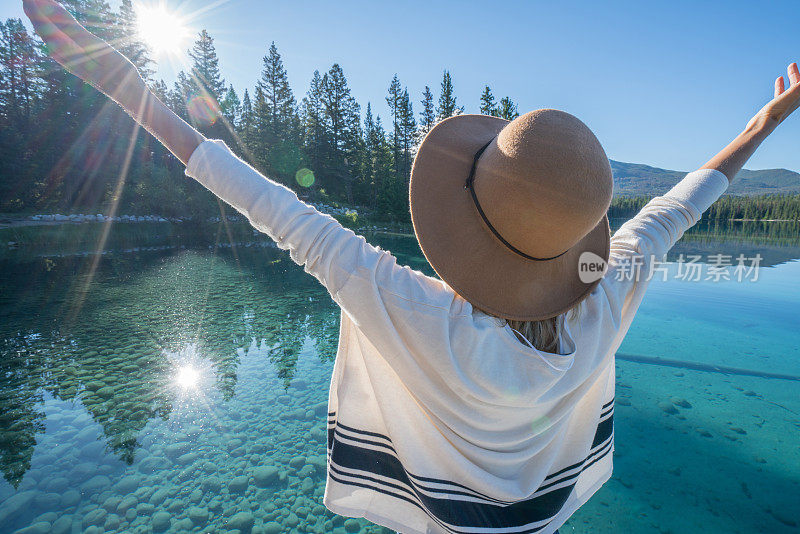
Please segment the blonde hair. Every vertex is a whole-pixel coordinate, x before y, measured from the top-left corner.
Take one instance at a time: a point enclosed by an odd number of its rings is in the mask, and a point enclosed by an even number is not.
[[[543,320],[533,321],[521,321],[502,318],[478,308],[482,312],[499,320],[502,327],[507,324],[515,331],[517,336],[521,336],[537,349],[546,352],[557,353],[561,353],[560,341],[564,328],[564,323],[567,319],[567,314],[570,314],[570,319],[574,319],[579,316],[581,303],[578,304],[566,312],[557,316]],[[520,339],[521,343],[525,344],[524,339]]]

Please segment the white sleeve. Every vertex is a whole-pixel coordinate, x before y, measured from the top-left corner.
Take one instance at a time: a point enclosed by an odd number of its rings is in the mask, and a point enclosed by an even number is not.
[[[654,255],[660,258],[679,240],[683,233],[699,221],[702,214],[724,193],[728,186],[728,180],[723,173],[712,169],[702,169],[689,173],[667,193],[654,198],[635,216],[620,227],[611,239],[611,253],[612,261],[631,254]]]
[[[702,215],[725,191],[729,184],[727,177],[719,171],[711,169],[701,169],[689,173],[668,192],[649,201],[636,216],[624,223],[611,238],[609,269],[601,282],[602,294],[608,299],[607,308],[612,314],[616,338],[615,343],[621,343],[643,298],[651,277],[651,268],[655,267],[654,262],[663,261],[666,254],[682,236],[685,232],[699,221]]]
[[[407,311],[393,304],[394,300],[425,302],[441,317],[447,317],[448,303],[454,296],[443,283],[408,267],[399,266],[391,253],[369,244],[363,237],[344,227],[334,218],[301,201],[292,190],[265,177],[232,153],[222,140],[207,140],[200,144],[188,161],[186,174],[194,178],[245,216],[254,227],[270,236],[282,250],[289,250],[292,259],[320,281],[343,310],[373,338],[390,337],[395,329],[409,328]]]

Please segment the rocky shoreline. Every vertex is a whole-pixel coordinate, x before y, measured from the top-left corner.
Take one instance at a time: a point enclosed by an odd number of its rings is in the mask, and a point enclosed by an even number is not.
[[[0,215],[0,228],[9,227],[72,223],[117,222],[165,222],[178,223],[199,221],[213,223],[222,221],[222,217],[212,217],[201,219],[194,217],[166,217],[152,214],[142,215],[125,214],[121,215],[93,214],[56,214],[16,215],[12,214]],[[335,216],[351,217],[355,221],[359,217],[359,213],[356,209],[322,204],[308,203],[322,212]],[[225,218],[230,222],[241,222],[246,220],[242,215],[230,215]]]

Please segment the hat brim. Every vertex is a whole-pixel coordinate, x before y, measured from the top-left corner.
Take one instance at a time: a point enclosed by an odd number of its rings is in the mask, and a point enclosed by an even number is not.
[[[599,284],[600,278],[585,284],[579,276],[579,257],[585,252],[591,252],[608,262],[610,246],[610,231],[607,215],[583,238],[562,255],[552,260],[536,261],[524,258],[508,248],[493,235],[479,215],[469,192],[464,186],[476,152],[499,133],[509,122],[503,119],[484,115],[458,115],[440,122],[427,135],[420,146],[412,168],[409,193],[412,223],[423,254],[436,272],[456,293],[474,305],[489,313],[512,320],[542,320],[564,313],[579,303]]]

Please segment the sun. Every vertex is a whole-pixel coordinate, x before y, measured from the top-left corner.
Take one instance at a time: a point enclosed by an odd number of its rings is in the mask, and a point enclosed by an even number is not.
[[[170,11],[163,5],[153,6],[146,6],[139,4],[136,9],[138,33],[155,55],[177,55],[182,53],[189,36],[189,31],[185,23],[177,13]]]

